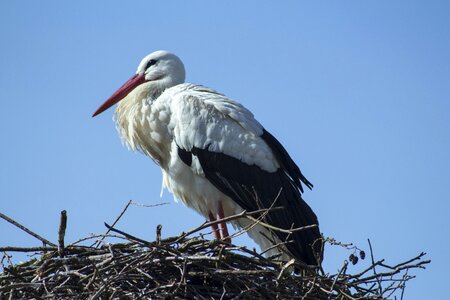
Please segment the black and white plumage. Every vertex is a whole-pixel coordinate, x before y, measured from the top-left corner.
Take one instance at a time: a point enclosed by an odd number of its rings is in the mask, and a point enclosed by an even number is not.
[[[291,241],[284,246],[272,248],[268,254],[283,252],[282,258],[294,257],[310,265],[318,265],[321,261],[321,239],[317,217],[301,196],[303,184],[309,188],[313,185],[305,178],[282,145],[255,119],[252,113],[240,104],[219,93],[199,85],[184,83],[185,73],[183,64],[177,56],[166,51],[157,51],[145,57],[141,62],[135,75],[115,93],[95,112],[94,117],[119,101],[115,114],[121,136],[131,149],[140,151],[149,156],[162,168],[163,185],[186,204],[207,218],[221,218],[245,211],[252,211],[272,207],[281,207],[285,209],[270,211],[262,221],[276,228],[289,229],[318,224],[310,228],[289,234],[258,224],[247,232],[264,250],[281,241]],[[249,219],[239,219],[232,222],[234,226],[245,227],[252,224]],[[223,239],[227,237],[226,225],[222,224],[219,231]]]

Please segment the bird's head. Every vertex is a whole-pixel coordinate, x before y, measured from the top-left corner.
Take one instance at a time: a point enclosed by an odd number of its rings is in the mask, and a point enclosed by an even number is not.
[[[129,93],[139,86],[147,83],[148,89],[154,89],[161,92],[168,88],[184,82],[185,78],[185,70],[182,61],[175,55],[167,51],[160,50],[150,54],[143,58],[138,67],[135,75],[134,75],[126,82],[94,112],[93,117],[103,112],[126,97]]]

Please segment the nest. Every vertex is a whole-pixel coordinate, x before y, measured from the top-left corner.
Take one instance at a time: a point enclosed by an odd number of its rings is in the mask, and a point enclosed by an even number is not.
[[[424,253],[394,266],[387,265],[384,260],[374,261],[372,250],[370,252],[371,261],[365,270],[357,274],[346,273],[348,264],[365,258],[365,253],[352,245],[344,245],[327,238],[328,243],[349,249],[352,253],[337,274],[326,274],[320,270],[308,268],[296,261],[282,262],[274,258],[267,258],[253,250],[229,244],[222,241],[205,239],[200,231],[211,224],[206,222],[199,227],[175,237],[160,239],[161,225],[157,229],[157,240],[152,242],[146,241],[116,229],[106,224],[109,229],[106,234],[87,237],[69,245],[64,246],[65,212],[62,212],[58,246],[33,233],[44,245],[40,247],[21,248],[17,247],[0,247],[3,256],[1,263],[4,272],[0,274],[0,299],[146,299],[302,299],[306,300],[353,299],[391,299],[394,295],[403,296],[405,283],[415,277],[409,274],[412,269],[422,268],[431,261],[423,259]],[[25,262],[14,265],[10,262],[10,252],[34,253],[38,255]],[[8,218],[10,222],[31,234],[27,228]],[[124,242],[111,243],[106,241],[113,238]],[[81,246],[87,243],[91,246]]]

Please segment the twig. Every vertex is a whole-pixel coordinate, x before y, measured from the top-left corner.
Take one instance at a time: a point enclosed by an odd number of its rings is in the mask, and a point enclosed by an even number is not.
[[[41,246],[42,247],[20,247],[9,246],[5,247],[0,247],[0,252],[37,252],[52,251],[56,251],[58,248],[56,246],[50,247],[49,246],[45,247]]]
[[[379,277],[377,276],[376,267],[373,254],[372,246],[369,238],[368,240],[369,247],[370,249],[371,259],[373,267],[373,271],[374,275],[377,280],[378,284],[378,289],[380,297],[382,296],[382,286]]]
[[[59,255],[61,258],[64,257],[64,241],[65,233],[67,222],[67,215],[66,210],[62,210],[64,211],[61,211],[60,223],[58,233],[58,251]]]
[[[170,204],[170,202],[165,202],[154,204],[144,204],[133,201],[130,200],[132,205],[144,207],[154,207],[166,205]]]
[[[12,219],[1,213],[0,212],[0,217],[19,228],[32,236],[38,239],[47,245],[56,246],[55,244],[51,242],[37,234],[33,232],[24,226],[20,224]]]
[[[291,260],[287,262],[287,263],[283,265],[278,275],[276,281],[277,279],[277,283],[279,281],[287,269],[288,269],[293,265],[295,264],[295,259],[291,259]]]
[[[248,212],[245,210],[237,214],[223,218],[223,219],[207,222],[205,222],[201,225],[193,229],[183,233],[177,238],[173,241],[173,243],[177,243],[182,240],[188,236],[201,230],[210,227],[210,226],[224,222],[228,222],[237,219],[242,218],[246,218],[249,216],[256,215],[267,211],[270,209],[261,209],[256,211]],[[275,207],[271,209],[273,210],[280,209],[284,209],[281,207]]]
[[[156,230],[156,242],[159,246],[161,243],[161,237],[162,225],[160,224],[158,224]]]
[[[113,228],[113,226],[108,225],[105,221],[104,225],[108,228],[109,233],[111,231],[121,234],[126,237],[126,238],[140,243],[147,246],[154,246],[153,244],[149,242],[142,239],[136,237],[130,234],[126,233],[125,232],[115,228]]]
[[[341,275],[341,274],[345,274],[346,270],[347,270],[348,262],[349,261],[345,260],[344,263],[343,267],[341,268],[339,272],[335,277],[329,291],[330,293],[328,299],[329,300],[330,300],[335,286],[337,281]]]
[[[122,211],[113,223],[111,227],[114,227],[126,211],[132,202],[130,199]],[[98,248],[101,243],[104,239],[104,237],[103,236],[100,240],[99,239],[95,245],[96,248]],[[105,234],[106,236],[110,231],[109,227],[107,231]]]
[[[264,227],[268,228],[272,230],[290,234],[291,233],[305,230],[313,228],[318,227],[318,224],[313,224],[300,227],[296,228],[289,229],[285,229],[277,227],[261,221],[250,216],[245,216],[256,223],[254,224],[258,224]]]

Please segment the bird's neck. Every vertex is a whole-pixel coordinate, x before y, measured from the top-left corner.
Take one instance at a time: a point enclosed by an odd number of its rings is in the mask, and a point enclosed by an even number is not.
[[[151,157],[157,163],[162,167],[168,159],[169,149],[165,148],[170,144],[170,139],[168,131],[169,118],[160,118],[162,114],[171,115],[165,111],[169,109],[169,106],[159,104],[157,100],[164,90],[147,86],[153,82],[149,82],[141,85],[136,88],[122,100],[119,103],[115,112],[115,118],[118,126],[118,130],[123,140],[130,149],[139,151]]]

